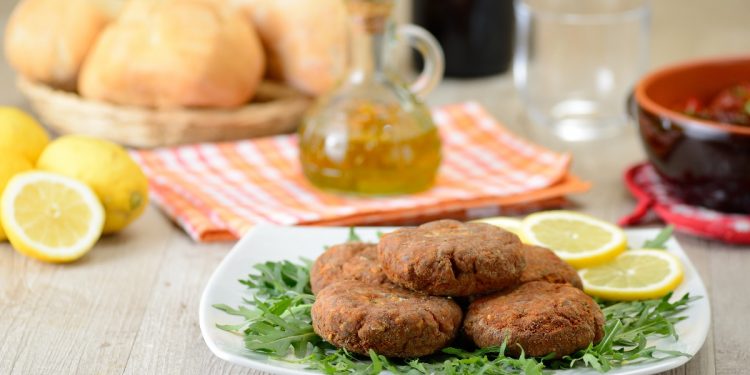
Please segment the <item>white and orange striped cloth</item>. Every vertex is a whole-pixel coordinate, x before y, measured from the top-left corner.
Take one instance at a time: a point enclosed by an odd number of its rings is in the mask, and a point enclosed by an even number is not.
[[[332,195],[315,189],[303,178],[297,158],[297,139],[293,134],[227,143],[203,144],[131,152],[148,176],[153,200],[197,241],[233,240],[238,238],[255,225],[262,222],[287,225],[377,225],[413,223],[448,217],[462,219],[546,208],[565,204],[565,195],[585,191],[589,185],[568,173],[570,155],[553,152],[523,140],[509,132],[476,103],[463,103],[434,109],[433,115],[442,135],[444,160],[435,186],[429,191],[415,195],[383,198],[358,198]]]

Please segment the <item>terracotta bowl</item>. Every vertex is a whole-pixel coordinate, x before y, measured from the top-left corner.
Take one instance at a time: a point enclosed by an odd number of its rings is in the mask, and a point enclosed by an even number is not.
[[[672,66],[653,72],[642,79],[636,87],[630,109],[639,126],[641,139],[651,163],[671,189],[686,202],[727,212],[750,213],[750,127],[731,125],[692,118],[672,109],[683,103],[691,96],[707,101],[723,89],[741,82],[750,82],[750,56],[696,61]]]

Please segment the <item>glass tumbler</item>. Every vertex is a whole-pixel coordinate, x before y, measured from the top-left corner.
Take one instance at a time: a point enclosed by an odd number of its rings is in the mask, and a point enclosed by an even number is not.
[[[516,40],[513,69],[515,83],[532,123],[552,132],[564,140],[581,141],[608,137],[618,134],[627,122],[626,99],[634,84],[647,67],[649,42],[650,14],[649,0],[515,0],[516,18]]]

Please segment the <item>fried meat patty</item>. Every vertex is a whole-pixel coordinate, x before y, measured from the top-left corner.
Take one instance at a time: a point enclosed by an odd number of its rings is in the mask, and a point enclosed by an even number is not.
[[[331,283],[343,280],[357,280],[369,284],[385,284],[389,282],[382,270],[377,257],[377,245],[368,243],[356,242],[350,242],[332,246],[317,258],[310,271],[310,279],[312,291],[315,295]]]
[[[546,281],[552,283],[568,283],[579,289],[583,289],[582,282],[577,272],[574,268],[554,254],[554,252],[544,247],[529,245],[524,245],[524,255],[526,266],[521,275],[519,282],[524,283],[535,281]]]
[[[378,256],[384,272],[391,281],[406,288],[434,295],[453,296],[466,296],[500,290],[516,284],[525,266],[522,245],[517,236],[496,226],[483,223],[463,223],[453,220],[441,220],[424,224],[414,228],[404,228],[383,235],[378,245]]]
[[[460,327],[463,312],[456,303],[448,298],[429,296],[400,288],[395,286],[366,284],[358,281],[341,281],[332,284],[320,291],[312,308],[313,327],[316,333],[334,345],[356,353],[367,355],[370,348],[379,354],[392,357],[409,358],[423,356],[433,353],[449,344],[455,337]]]
[[[596,302],[580,290],[568,284],[555,284],[542,281],[525,283],[508,292],[502,292],[477,299],[470,305],[464,321],[463,329],[465,333],[478,347],[500,346],[507,337],[507,353],[519,357],[522,347],[526,356],[544,356],[554,352],[558,358],[575,352],[601,340],[604,334],[604,316]]]

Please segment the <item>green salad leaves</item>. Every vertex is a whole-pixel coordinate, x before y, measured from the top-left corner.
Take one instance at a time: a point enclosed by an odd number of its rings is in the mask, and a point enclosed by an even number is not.
[[[673,226],[669,225],[664,228],[659,232],[655,238],[645,241],[641,248],[656,249],[666,249],[666,243],[672,236],[674,230]]]
[[[235,325],[216,325],[222,329],[242,336],[247,349],[268,355],[281,361],[300,363],[327,374],[376,374],[386,370],[396,374],[511,374],[524,373],[529,375],[542,374],[543,369],[559,369],[579,367],[590,367],[603,372],[619,366],[673,356],[685,356],[685,353],[663,350],[648,344],[648,340],[678,338],[674,325],[685,318],[683,313],[690,303],[698,298],[685,295],[673,302],[670,295],[654,300],[627,302],[613,302],[597,301],[605,314],[605,336],[602,341],[561,359],[519,357],[505,357],[505,346],[484,349],[449,347],[434,355],[410,360],[390,359],[371,351],[369,356],[356,355],[328,344],[312,330],[311,308],[315,298],[310,289],[309,276],[311,261],[303,259],[299,262],[283,261],[258,264],[254,266],[255,271],[239,282],[251,289],[252,299],[243,299],[243,304],[235,308],[223,304],[213,306],[228,314],[242,317],[243,323]],[[669,236],[654,239],[654,245],[662,246]],[[352,229],[349,240],[359,239]]]

